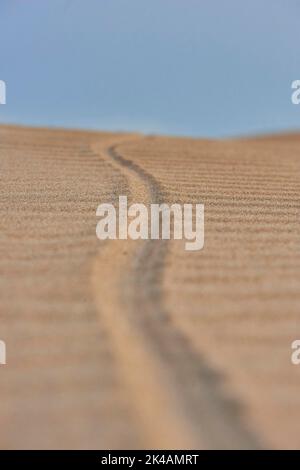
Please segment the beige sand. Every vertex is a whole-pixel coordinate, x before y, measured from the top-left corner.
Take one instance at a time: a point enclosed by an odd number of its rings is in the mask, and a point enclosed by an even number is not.
[[[29,448],[300,448],[300,368],[291,364],[291,342],[300,337],[300,249],[299,228],[300,138],[296,136],[223,141],[146,137],[134,135],[26,129],[2,126],[0,130],[1,217],[0,222],[0,338],[7,344],[7,366],[0,366],[0,449]],[[96,237],[96,208],[100,202],[116,202],[120,194],[127,195],[131,202],[205,203],[205,249],[199,252],[186,252],[179,241],[99,241]]]

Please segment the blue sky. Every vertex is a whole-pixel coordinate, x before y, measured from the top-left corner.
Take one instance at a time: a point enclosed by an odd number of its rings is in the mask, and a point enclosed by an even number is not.
[[[7,82],[7,104],[0,107],[0,122],[47,126],[53,126],[111,130],[140,131],[148,133],[217,137],[300,129],[300,107],[291,103],[291,82],[300,78],[300,3],[296,0],[252,0],[248,2],[236,0],[12,0],[0,0],[0,79]]]

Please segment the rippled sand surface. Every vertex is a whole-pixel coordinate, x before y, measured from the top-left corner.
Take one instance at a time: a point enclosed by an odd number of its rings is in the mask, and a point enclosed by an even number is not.
[[[21,128],[0,126],[0,338],[7,343],[7,366],[0,366],[0,449],[49,448],[101,449],[166,448],[300,448],[300,366],[291,365],[291,341],[300,338],[300,137],[292,135],[242,140],[218,141],[156,137],[137,135]],[[119,195],[127,195],[129,203],[205,203],[205,245],[203,251],[187,252],[182,241],[148,240],[125,240],[99,241],[96,236],[96,207],[103,202],[117,203]]]

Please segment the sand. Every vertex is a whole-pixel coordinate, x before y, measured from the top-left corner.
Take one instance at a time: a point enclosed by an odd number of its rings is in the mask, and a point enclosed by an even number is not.
[[[0,449],[78,449],[191,448],[207,449],[300,448],[300,366],[291,365],[291,341],[300,338],[300,246],[299,233],[300,137],[296,135],[225,141],[152,137],[139,135],[36,129],[2,126],[0,130],[0,316],[0,337],[7,345],[7,365],[0,367]],[[201,252],[187,252],[180,241],[150,240],[121,240],[99,241],[96,236],[96,207],[103,202],[117,203],[119,195],[126,195],[131,203],[205,203],[205,246]]]

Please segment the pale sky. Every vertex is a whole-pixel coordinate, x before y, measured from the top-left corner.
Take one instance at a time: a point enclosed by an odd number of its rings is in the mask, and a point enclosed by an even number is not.
[[[291,82],[300,78],[300,3],[296,0],[253,0],[246,2],[239,0],[15,0],[0,0],[0,80],[5,80],[7,87],[7,105],[0,105],[0,122],[45,126],[54,126],[195,136],[217,137],[300,129],[300,107],[291,103]]]

